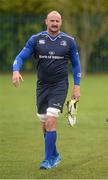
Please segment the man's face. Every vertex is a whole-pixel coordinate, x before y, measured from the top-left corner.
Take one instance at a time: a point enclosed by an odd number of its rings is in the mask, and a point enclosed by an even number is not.
[[[61,16],[58,14],[50,13],[47,17],[46,21],[44,22],[46,23],[48,32],[52,34],[57,34],[59,31],[62,23]]]

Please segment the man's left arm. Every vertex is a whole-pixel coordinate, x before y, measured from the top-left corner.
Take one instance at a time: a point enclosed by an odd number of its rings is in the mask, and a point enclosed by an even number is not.
[[[74,85],[72,98],[73,98],[79,101],[80,97],[80,87],[81,73],[81,67],[79,55],[77,47],[75,40],[72,40],[71,49],[71,56],[72,70],[74,82]]]

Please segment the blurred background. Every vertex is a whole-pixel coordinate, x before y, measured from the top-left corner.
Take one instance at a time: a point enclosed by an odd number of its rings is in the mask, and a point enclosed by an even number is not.
[[[60,12],[63,17],[63,21],[62,30],[71,35],[74,36],[77,42],[80,54],[83,74],[92,73],[104,73],[108,72],[108,1],[106,0],[58,0],[52,1],[54,0],[18,0],[14,1],[8,0],[0,0],[0,72],[12,72],[12,64],[15,57],[23,47],[30,36],[46,29],[44,22],[47,13],[52,10],[56,10]],[[24,66],[23,70],[27,72],[32,72],[35,70],[34,65],[34,60],[29,60]]]

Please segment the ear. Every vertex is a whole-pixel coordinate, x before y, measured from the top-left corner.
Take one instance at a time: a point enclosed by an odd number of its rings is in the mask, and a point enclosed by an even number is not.
[[[46,21],[44,21],[47,26],[47,19],[44,20]]]
[[[62,24],[62,18],[61,20],[61,26]]]

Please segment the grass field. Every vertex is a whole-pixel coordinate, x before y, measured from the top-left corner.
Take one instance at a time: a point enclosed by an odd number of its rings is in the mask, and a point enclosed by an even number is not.
[[[35,115],[35,75],[27,75],[23,74],[24,80],[20,88],[13,88],[11,81],[11,75],[0,75],[0,179],[108,179],[108,122],[105,121],[108,117],[108,75],[93,75],[83,78],[81,84],[81,99],[79,105],[78,118],[76,126],[72,128],[67,125],[66,116],[66,104],[64,108],[64,113],[60,117],[58,121],[58,128],[57,126],[58,134],[58,146],[62,159],[61,163],[59,167],[51,170],[43,171],[38,168],[40,163],[43,159],[43,139],[42,132],[40,129],[40,124]],[[69,92],[71,92],[71,86]],[[68,98],[70,96],[68,93]],[[71,77],[70,80],[71,83]]]

